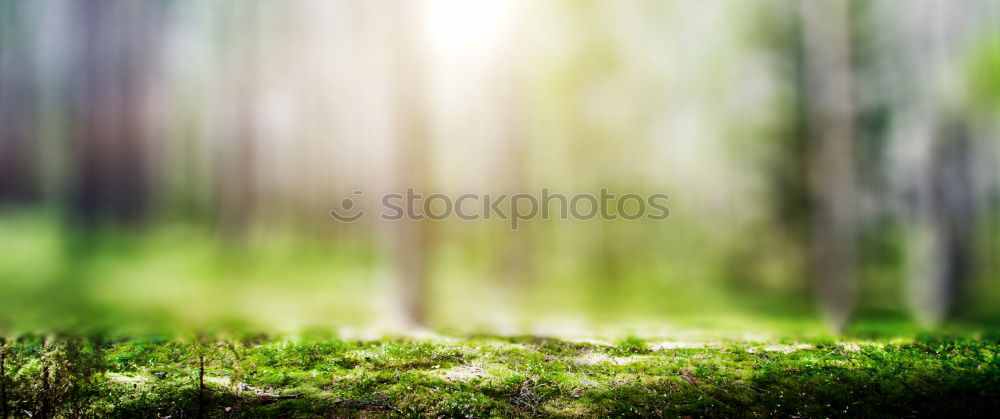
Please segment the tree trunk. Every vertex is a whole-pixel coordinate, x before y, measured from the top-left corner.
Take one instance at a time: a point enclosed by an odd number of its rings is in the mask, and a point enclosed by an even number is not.
[[[0,192],[0,203],[26,201],[36,198],[38,190],[36,167],[37,142],[36,138],[38,90],[36,49],[32,23],[32,3],[20,2],[9,2],[0,7],[0,38],[4,41],[0,49]]]
[[[230,60],[220,64],[226,77],[220,79],[221,90],[235,97],[235,102],[229,111],[222,116],[224,129],[220,146],[223,151],[218,156],[216,177],[218,181],[218,223],[222,234],[238,245],[244,244],[247,233],[251,229],[260,201],[258,179],[259,137],[257,124],[259,113],[257,91],[262,78],[263,36],[259,35],[265,28],[262,19],[266,12],[260,2],[245,2],[236,10],[229,11],[228,16],[235,21],[225,23],[254,35],[249,40],[236,43],[229,47],[235,50],[228,55]]]
[[[895,23],[893,36],[905,41],[890,53],[892,59],[913,70],[906,75],[893,105],[894,119],[898,121],[896,141],[897,154],[895,163],[899,187],[905,197],[901,212],[907,222],[907,302],[915,318],[924,326],[937,326],[952,312],[975,268],[976,224],[982,202],[974,189],[976,173],[993,173],[995,169],[984,163],[976,164],[976,145],[969,116],[953,109],[949,99],[954,90],[964,88],[941,82],[940,74],[950,74],[962,66],[954,61],[968,47],[965,35],[983,29],[976,25],[983,10],[980,3],[943,0],[920,0],[902,14],[896,7],[884,7],[882,20]]]
[[[49,417],[50,411],[50,393],[49,372],[50,374],[49,360],[46,353],[48,344],[49,337],[44,337],[41,343],[41,355],[43,367],[42,376],[42,384],[41,405],[39,413],[40,418],[45,419]]]
[[[71,179],[69,203],[77,222],[87,225],[104,220],[129,223],[141,220],[147,209],[149,189],[148,155],[150,134],[145,107],[155,54],[160,36],[156,29],[158,6],[153,2],[99,2],[69,3],[69,14],[73,39],[72,70],[66,74],[70,92],[68,101],[74,175]]]
[[[935,326],[945,319],[952,310],[972,272],[974,263],[974,241],[976,206],[972,184],[970,139],[963,128],[945,125],[944,128],[934,128],[930,154],[924,162],[923,173],[925,181],[916,185],[913,220],[917,235],[910,248],[911,254],[909,302],[918,321],[925,326]]]
[[[428,193],[427,170],[427,161],[429,138],[427,103],[422,87],[426,84],[420,52],[420,38],[419,13],[412,2],[394,5],[396,22],[394,36],[395,58],[392,81],[395,85],[396,160],[399,192],[404,193],[407,188],[411,188],[418,194]],[[433,233],[430,223],[426,220],[414,220],[404,217],[399,223],[395,238],[402,312],[410,326],[425,326],[427,322],[429,283],[427,261]],[[415,208],[405,207],[406,213],[418,213],[422,210],[417,204]]]
[[[205,389],[204,382],[204,348],[202,347],[199,352],[199,362],[198,385],[198,417],[203,418],[205,417],[205,410],[204,393]]]
[[[2,411],[2,415],[0,418],[6,419],[9,417],[6,382],[6,363],[5,365],[7,347],[5,338],[0,337],[0,411]]]
[[[850,59],[850,41],[849,2],[845,0],[818,0],[799,3],[804,41],[804,65],[807,90],[810,184],[813,205],[810,233],[810,269],[822,313],[833,329],[840,331],[844,328],[854,304],[856,284],[855,272],[856,246],[856,201],[853,138],[852,70]]]

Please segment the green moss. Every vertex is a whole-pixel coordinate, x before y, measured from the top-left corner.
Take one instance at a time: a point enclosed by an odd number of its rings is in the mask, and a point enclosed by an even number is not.
[[[198,414],[198,353],[205,353],[206,370],[205,413],[210,417],[319,417],[345,415],[478,417],[535,415],[544,416],[906,416],[953,413],[985,415],[1000,414],[1000,340],[935,334],[891,341],[847,341],[825,338],[803,341],[710,343],[701,348],[678,348],[632,337],[611,345],[569,342],[551,338],[478,336],[449,342],[409,340],[355,341],[334,340],[290,341],[257,339],[205,341],[202,345],[169,340],[136,338],[112,342],[58,338],[43,348],[38,338],[23,338],[7,346],[7,387],[12,411],[37,413],[45,396],[56,416],[147,417]],[[50,367],[50,390],[40,393],[43,366]]]

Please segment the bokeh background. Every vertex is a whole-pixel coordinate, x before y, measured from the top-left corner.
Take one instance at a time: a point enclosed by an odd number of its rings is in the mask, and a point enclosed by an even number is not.
[[[312,0],[141,1],[2,0],[0,9],[0,331],[248,328],[263,331],[326,329],[362,331],[407,328],[505,333],[695,327],[748,331],[772,328],[843,331],[867,322],[930,328],[951,322],[994,326],[1000,318],[1000,223],[1000,2],[985,0],[871,0],[610,1]],[[366,191],[359,207],[377,214],[378,196],[408,187],[427,193],[595,193],[604,186],[617,193],[668,193],[671,216],[667,221],[533,220],[515,232],[503,221],[384,222],[373,216],[345,225],[327,215],[356,190]]]

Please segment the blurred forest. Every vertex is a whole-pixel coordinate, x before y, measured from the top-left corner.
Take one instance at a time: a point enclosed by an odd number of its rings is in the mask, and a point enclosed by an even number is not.
[[[144,1],[3,0],[0,14],[0,334],[48,330],[245,328],[271,330],[337,327],[347,330],[408,326],[502,332],[547,327],[574,330],[619,323],[635,329],[691,324],[739,328],[748,322],[781,322],[843,330],[866,315],[932,326],[951,320],[995,324],[1000,317],[1000,205],[1000,2],[987,0],[841,1],[748,0],[727,2],[613,1],[308,0]],[[371,216],[347,225],[327,215],[357,190],[365,191],[359,208],[376,214],[379,196],[409,187],[425,193],[596,193],[602,186],[621,193],[668,193],[671,216],[667,221],[531,220],[515,232],[503,220],[387,221]]]

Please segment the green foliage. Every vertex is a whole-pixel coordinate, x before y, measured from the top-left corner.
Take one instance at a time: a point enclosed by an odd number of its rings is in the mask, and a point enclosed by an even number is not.
[[[973,106],[984,108],[989,112],[997,112],[1000,108],[1000,77],[996,76],[1000,70],[1000,42],[995,37],[976,43],[970,51],[967,68],[967,80]]]

